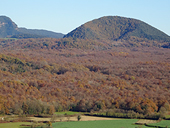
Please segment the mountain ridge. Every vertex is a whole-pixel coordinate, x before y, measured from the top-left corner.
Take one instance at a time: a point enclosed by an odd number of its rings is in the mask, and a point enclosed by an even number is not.
[[[65,35],[64,34],[60,33],[57,33],[52,31],[41,29],[31,29],[23,28],[19,28],[19,30],[21,33],[30,34],[34,34],[47,37],[57,38],[61,38]]]
[[[65,35],[61,33],[59,33],[53,32],[48,30],[38,29],[33,29],[21,28],[17,26],[17,24],[12,21],[9,17],[5,16],[0,16],[0,38],[12,37],[19,38],[42,38],[46,37],[53,38],[61,38]]]
[[[24,38],[67,38],[72,37],[73,39],[77,38],[82,39],[86,39],[102,41],[116,41],[121,39],[125,40],[128,40],[132,37],[144,38],[150,40],[155,40],[159,41],[170,42],[170,36],[166,34],[158,29],[144,22],[137,19],[123,17],[117,16],[107,16],[101,17],[85,23],[65,35],[63,34],[41,29],[33,29],[21,28],[16,25],[9,17],[5,16],[0,16],[0,38],[5,38],[9,37],[21,39]]]

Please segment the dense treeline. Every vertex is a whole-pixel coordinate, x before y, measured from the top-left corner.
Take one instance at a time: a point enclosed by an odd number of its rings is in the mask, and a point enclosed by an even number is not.
[[[55,38],[44,38],[32,39],[34,38],[26,39],[17,39],[13,38],[7,39],[0,39],[0,48],[2,49],[6,49],[8,46],[8,49],[12,50],[17,49],[22,49],[24,50],[29,49],[45,50],[43,49],[54,50],[58,49],[56,50],[63,49],[61,50],[68,49],[72,49],[74,48],[86,50],[104,50],[118,48],[126,47],[130,48],[143,47],[156,47],[160,48],[161,47],[165,48],[169,48],[169,43],[164,41],[158,41],[150,40],[143,38],[133,37],[132,35],[132,37],[124,39],[121,39],[117,41],[113,41],[113,42],[107,40],[99,41],[95,40],[87,39],[69,38],[53,39]]]
[[[9,38],[23,39],[32,38],[45,38],[45,36],[38,35],[32,34],[18,34],[17,35],[13,35]]]
[[[86,111],[90,112],[102,110],[108,110],[107,114],[113,116],[117,113],[110,110],[120,110],[125,113],[136,113],[137,115],[145,118],[150,115],[155,114],[155,116],[169,110],[170,96],[170,61],[169,57],[170,53],[169,49],[158,48],[154,47],[131,47],[133,48],[113,47],[112,49],[108,49],[107,45],[98,42],[87,40],[77,40],[77,42],[72,39],[36,39],[16,40],[11,39],[7,40],[1,40],[0,69],[0,112],[6,114],[14,113],[15,114],[51,114],[55,111],[71,110],[78,111]]]

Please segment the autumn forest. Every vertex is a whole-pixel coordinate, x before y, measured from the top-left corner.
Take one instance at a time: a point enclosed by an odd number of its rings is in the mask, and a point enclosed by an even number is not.
[[[154,119],[165,118],[165,115],[170,109],[170,37],[161,31],[144,22],[135,19],[116,16],[107,16],[92,20],[84,24],[67,34],[56,33],[44,30],[40,30],[20,28],[9,18],[4,16],[0,16],[0,115],[8,114],[25,115],[40,115],[44,114],[51,115],[57,111],[66,111],[87,112],[93,115],[97,113],[101,116],[105,116],[129,118],[146,118]]]
[[[1,39],[0,42],[0,111],[1,114],[42,114],[52,114],[56,111],[62,111],[67,110],[89,112],[105,110],[109,112],[112,110],[135,113],[139,116],[147,116],[161,113],[161,112],[169,110],[170,96],[170,50],[168,49],[154,46],[143,46],[138,42],[138,46],[125,47],[123,46],[112,46],[108,47],[108,42],[103,43],[90,40],[77,39],[76,41],[68,38],[63,39],[45,38],[40,39]]]

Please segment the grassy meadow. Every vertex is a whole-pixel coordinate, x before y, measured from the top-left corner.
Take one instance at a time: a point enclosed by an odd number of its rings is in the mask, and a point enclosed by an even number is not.
[[[106,120],[102,119],[103,120],[96,119],[101,117],[90,116],[86,116],[82,115],[81,121],[77,121],[76,115],[79,114],[84,114],[82,113],[70,111],[65,111],[63,112],[55,112],[56,115],[75,115],[69,119],[71,120],[67,122],[68,119],[65,116],[61,117],[63,121],[64,122],[60,122],[52,123],[52,127],[55,128],[142,128],[157,127],[161,127],[165,128],[166,126],[169,128],[170,128],[170,121],[168,120],[163,120],[157,123],[154,123],[154,120],[134,119],[129,119],[111,118],[114,120],[107,120],[107,117]],[[30,128],[30,126],[21,126],[22,124],[27,125],[31,125],[31,123],[29,122],[12,122],[10,123],[0,123],[0,128]],[[51,118],[45,118],[31,117],[34,118],[33,121],[37,122],[45,120],[50,121]],[[148,124],[149,124],[148,126],[142,125],[135,125],[136,122],[142,122],[144,121]],[[38,123],[39,127],[36,128],[40,128],[40,126],[47,126],[46,123]],[[86,117],[89,120],[87,121],[86,122]],[[60,121],[58,117],[57,119],[59,121]],[[168,114],[167,116],[169,116]]]
[[[165,127],[170,128],[170,120],[163,120],[157,123],[151,124],[149,126],[162,127],[167,128]]]
[[[25,126],[21,126],[19,125],[25,124],[26,125],[30,125],[30,122],[15,122],[11,123],[0,123],[0,128],[31,128],[29,127]]]
[[[144,128],[155,127],[159,127],[166,128],[166,125],[169,128],[170,128],[170,121],[168,120],[162,120],[162,121],[157,123],[149,124],[149,126],[140,125],[136,125],[133,123],[135,123],[139,120],[137,119],[121,119],[119,120],[103,120],[87,121],[76,121],[64,122],[60,122],[52,123],[52,127],[55,128]],[[15,122],[13,123],[0,123],[0,128],[30,128],[30,126],[21,126],[22,124],[26,125],[30,125],[32,123],[28,122]],[[39,127],[36,128],[40,128],[40,125]],[[44,124],[43,124],[44,126],[46,125]]]
[[[64,114],[71,115],[80,114],[80,112],[67,111],[63,111],[65,112],[56,112],[53,114],[60,115],[66,115]],[[81,113],[82,113],[82,112],[81,111]]]
[[[136,120],[138,119],[122,119],[120,120],[108,120],[92,121],[85,121],[69,122],[60,122],[54,123],[52,124],[53,128],[134,128],[139,126],[132,124],[138,121]],[[144,126],[143,128],[148,128]]]

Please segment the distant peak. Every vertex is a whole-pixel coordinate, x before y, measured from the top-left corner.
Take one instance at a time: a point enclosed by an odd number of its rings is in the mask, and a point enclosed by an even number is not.
[[[14,23],[9,17],[5,16],[0,16],[0,38],[12,37],[15,38],[42,38],[46,37],[55,38],[61,38],[65,35],[61,33],[56,33],[51,31],[43,30],[34,29],[18,28],[17,24]]]

